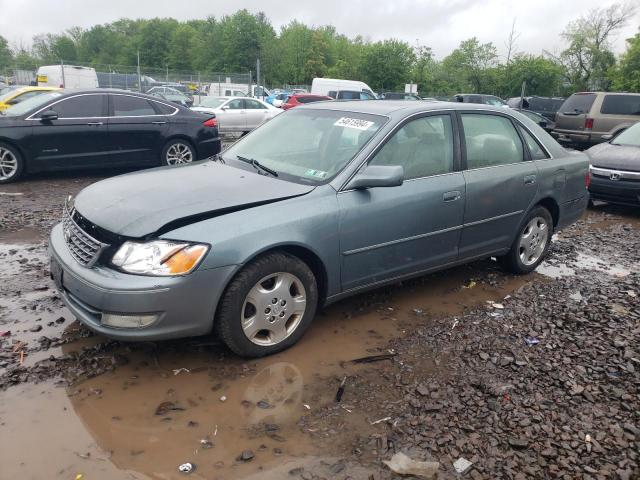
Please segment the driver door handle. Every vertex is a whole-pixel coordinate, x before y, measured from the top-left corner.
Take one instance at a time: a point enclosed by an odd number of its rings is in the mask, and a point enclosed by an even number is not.
[[[450,202],[459,200],[461,197],[461,192],[459,191],[451,191],[443,194],[443,201],[446,202]]]
[[[101,126],[105,124],[102,122],[88,122],[87,125],[92,126]]]

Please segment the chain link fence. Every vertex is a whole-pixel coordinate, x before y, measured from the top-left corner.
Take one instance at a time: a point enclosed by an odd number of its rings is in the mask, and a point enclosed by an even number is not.
[[[56,64],[50,63],[46,65],[60,66],[61,78],[64,65],[68,68],[73,66],[94,68],[96,74],[98,88],[114,88],[135,91],[146,92],[155,87],[170,86],[194,97],[198,104],[196,97],[210,95],[237,95],[256,94],[255,83],[255,74],[250,71],[242,73],[234,73],[199,71],[185,71],[172,69],[168,66],[163,69],[143,66],[131,65],[94,64],[78,62],[61,61]],[[38,69],[45,65],[31,62],[17,62],[0,70],[0,81],[10,85],[38,85]]]

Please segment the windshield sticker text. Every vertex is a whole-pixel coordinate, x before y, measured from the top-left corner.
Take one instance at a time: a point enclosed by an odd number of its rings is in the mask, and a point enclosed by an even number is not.
[[[372,126],[375,122],[353,118],[343,117],[334,123],[334,126],[338,126],[357,129],[360,130],[366,130]]]
[[[308,176],[322,179],[326,177],[327,173],[328,172],[317,170],[310,169],[305,172],[306,177],[307,176]]]

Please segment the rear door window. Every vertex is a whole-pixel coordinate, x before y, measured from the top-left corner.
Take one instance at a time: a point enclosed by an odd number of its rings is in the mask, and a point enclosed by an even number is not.
[[[112,95],[113,109],[113,116],[118,117],[132,117],[156,115],[156,112],[149,101],[142,98],[125,95]]]
[[[587,93],[589,94],[574,94],[566,100],[560,109],[561,113],[573,115],[584,114],[589,112],[596,98],[596,94]]]
[[[550,158],[534,137],[525,129],[519,126],[519,130],[524,138],[529,150],[532,160],[540,160]]]
[[[105,95],[80,95],[82,96],[73,97],[66,99],[52,106],[52,108],[58,115],[59,119],[87,118],[100,117],[104,116],[104,101]]]
[[[496,115],[478,114],[462,114],[462,119],[467,157],[467,169],[473,169],[510,164],[520,162],[524,159],[522,142],[513,124],[508,118]]]
[[[605,95],[600,112],[603,114],[626,115],[640,115],[640,95]]]

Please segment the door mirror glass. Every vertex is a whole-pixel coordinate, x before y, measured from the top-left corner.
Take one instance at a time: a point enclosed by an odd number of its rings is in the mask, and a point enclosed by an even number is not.
[[[402,185],[404,178],[404,171],[402,166],[396,165],[369,165],[356,175],[347,185],[346,189],[364,189],[376,187],[393,187]]]
[[[227,105],[223,105],[221,108],[221,110],[228,110],[229,108],[229,106]]]
[[[58,113],[55,110],[51,109],[44,111],[40,116],[40,120],[43,121],[50,121],[57,120],[59,116],[58,117]]]

